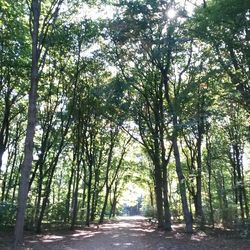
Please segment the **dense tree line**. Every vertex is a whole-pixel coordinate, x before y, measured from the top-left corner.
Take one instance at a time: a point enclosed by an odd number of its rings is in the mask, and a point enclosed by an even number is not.
[[[226,226],[249,224],[249,194],[250,176],[249,167],[243,159],[249,147],[249,44],[250,4],[243,0],[203,1],[200,5],[194,1],[158,1],[154,0],[132,1],[120,1],[113,3],[114,15],[112,19],[83,17],[82,13],[90,8],[84,1],[43,0],[21,1],[2,0],[0,7],[0,120],[0,215],[1,227],[15,226],[15,242],[17,247],[22,242],[24,226],[40,233],[44,225],[64,223],[72,229],[79,224],[88,226],[95,221],[102,223],[106,217],[111,217],[119,213],[119,198],[126,183],[130,181],[136,182],[149,192],[144,199],[145,213],[157,218],[158,226],[170,231],[174,218],[184,219],[187,233],[193,233],[193,223],[198,223],[201,227],[221,223]]]

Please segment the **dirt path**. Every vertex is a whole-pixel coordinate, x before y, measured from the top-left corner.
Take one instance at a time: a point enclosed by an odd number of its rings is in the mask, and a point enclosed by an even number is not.
[[[124,217],[115,222],[112,222],[101,225],[98,230],[95,226],[81,230],[76,230],[73,232],[58,232],[54,234],[27,236],[25,239],[25,247],[22,249],[29,250],[81,250],[113,250],[118,249],[145,250],[149,249],[156,250],[173,249],[180,250],[185,249],[189,250],[200,249],[230,249],[234,250],[239,249],[250,249],[250,241],[244,240],[234,240],[229,238],[213,237],[207,235],[203,232],[197,232],[193,235],[188,235],[184,233],[182,228],[175,226],[174,227],[172,232],[167,232],[156,230],[155,226],[142,217]]]

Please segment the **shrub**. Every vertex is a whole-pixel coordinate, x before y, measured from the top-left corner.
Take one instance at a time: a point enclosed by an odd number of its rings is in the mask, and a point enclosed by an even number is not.
[[[0,226],[2,226],[13,225],[15,220],[16,210],[16,205],[15,205],[11,203],[5,202],[1,202],[0,205]]]

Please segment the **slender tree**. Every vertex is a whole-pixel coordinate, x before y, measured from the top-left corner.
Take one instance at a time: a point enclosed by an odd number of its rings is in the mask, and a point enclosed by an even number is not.
[[[37,100],[37,92],[39,77],[39,66],[42,49],[45,45],[43,40],[46,39],[52,22],[53,25],[56,20],[62,0],[59,0],[52,3],[50,7],[51,9],[46,16],[42,25],[40,25],[41,5],[41,1],[37,0],[32,0],[31,5],[28,7],[30,11],[30,26],[32,42],[32,54],[30,86],[29,97],[29,101],[27,119],[27,126],[25,139],[24,152],[24,157],[23,162],[21,166],[21,173],[19,190],[18,197],[18,206],[15,229],[15,247],[18,247],[21,243],[23,239],[23,233],[25,213],[26,208],[27,204],[27,199],[29,187],[29,177],[32,165],[33,157],[34,139],[36,122],[37,106],[36,108]],[[43,60],[45,60],[46,52],[45,50],[43,56]],[[46,45],[46,49],[48,48]]]

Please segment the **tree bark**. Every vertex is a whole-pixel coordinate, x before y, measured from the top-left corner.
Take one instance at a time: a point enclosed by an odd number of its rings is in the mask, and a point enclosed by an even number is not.
[[[21,166],[21,173],[19,190],[18,197],[18,204],[16,220],[15,231],[15,237],[14,248],[18,247],[23,241],[23,235],[25,215],[29,185],[29,177],[32,165],[33,157],[33,153],[34,139],[36,120],[37,110],[36,106],[37,98],[38,74],[38,63],[39,55],[38,46],[39,26],[39,22],[41,3],[39,0],[33,0],[31,8],[33,18],[32,21],[33,30],[32,33],[32,56],[31,79],[31,85],[29,95],[28,118],[28,122],[26,132],[25,142],[24,149],[24,158],[23,162]]]
[[[200,220],[201,227],[202,225],[203,227],[205,223],[205,219],[202,206],[202,199],[201,195],[202,183],[201,177],[202,179],[202,154],[201,150],[202,140],[202,128],[199,127],[202,125],[198,125],[198,129],[197,148],[197,171],[196,184],[197,188],[196,197],[197,201],[196,208],[196,215]]]
[[[186,189],[185,178],[183,174],[181,165],[180,156],[178,145],[177,138],[174,134],[172,139],[174,154],[175,159],[177,176],[178,176],[179,186],[181,197],[182,206],[184,218],[186,226],[186,231],[187,233],[191,233],[193,232],[192,217],[188,207],[188,205],[186,193]]]
[[[165,89],[165,98],[169,106],[169,109],[172,117],[173,131],[171,140],[172,140],[173,149],[175,160],[177,176],[178,176],[179,185],[181,197],[182,207],[184,218],[186,226],[186,232],[189,233],[193,233],[193,227],[192,216],[189,210],[188,205],[186,193],[186,189],[185,178],[183,174],[182,169],[178,144],[178,120],[176,112],[175,107],[170,97],[169,90],[168,76],[166,70],[162,69],[162,76]]]
[[[74,230],[75,225],[77,216],[78,200],[79,180],[80,182],[80,161],[77,162],[77,167],[76,180],[74,194],[73,192],[72,214],[71,226],[70,229],[73,230]]]
[[[50,174],[48,177],[48,178],[47,182],[45,186],[44,197],[43,199],[41,208],[36,227],[36,232],[39,233],[41,232],[41,227],[44,214],[49,198],[51,190],[52,181],[53,181],[54,174],[57,164],[59,160],[59,156],[60,156],[63,150],[65,139],[66,136],[68,132],[71,119],[69,115],[67,122],[66,120],[66,125],[62,122],[61,126],[62,132],[62,137],[55,156],[53,160],[51,161],[50,166]]]
[[[213,204],[212,202],[213,198],[211,190],[212,190],[211,186],[212,176],[211,156],[211,142],[209,141],[209,137],[207,133],[206,139],[206,143],[207,155],[206,160],[208,175],[208,197],[209,201],[210,215],[210,221],[212,225],[213,229],[214,227],[214,215]]]
[[[155,195],[157,212],[158,228],[164,228],[164,223],[163,206],[163,195],[162,190],[163,182],[162,177],[161,166],[158,160],[155,160],[154,163],[154,167],[155,167],[154,171],[155,183]]]
[[[70,177],[68,183],[67,193],[66,197],[65,210],[65,214],[64,221],[65,223],[69,221],[70,204],[71,194],[71,188],[73,180],[74,171],[74,167],[73,165],[71,166]]]
[[[106,209],[108,201],[109,193],[110,195],[109,177],[111,166],[113,156],[113,152],[115,144],[115,139],[118,131],[116,128],[114,132],[111,126],[110,135],[110,141],[108,157],[106,169],[105,180],[105,192],[104,201],[100,217],[99,222],[99,224],[103,223]]]

